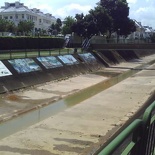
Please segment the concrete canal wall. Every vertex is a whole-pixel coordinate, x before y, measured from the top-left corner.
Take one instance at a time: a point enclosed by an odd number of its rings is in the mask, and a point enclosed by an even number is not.
[[[100,51],[95,51],[88,53],[77,54],[69,55],[45,57],[28,58],[22,59],[6,60],[2,60],[0,66],[0,93],[4,93],[10,91],[28,87],[39,84],[54,80],[64,79],[69,77],[87,73],[92,72],[101,68],[109,67],[111,65],[118,64],[122,62],[129,61],[135,59],[139,59],[142,57],[149,55],[154,54],[154,50],[98,50]]]
[[[15,117],[11,122],[8,121],[6,122],[8,126],[5,123],[1,124],[1,135],[6,134],[3,139],[0,140],[0,154],[14,155],[24,154],[63,155],[79,155],[94,154],[99,147],[103,144],[127,122],[140,109],[147,103],[148,105],[148,100],[154,96],[155,88],[155,79],[153,78],[155,74],[153,71],[155,68],[155,55],[151,55],[139,59],[135,59],[128,62],[120,57],[120,60],[125,62],[109,65],[111,67],[106,67],[91,74],[81,75],[57,82],[49,82],[45,85],[36,86],[38,87],[24,91],[15,91],[19,98],[16,102],[10,103],[10,101],[2,102],[3,110],[11,106],[13,114],[17,116],[19,109],[21,113],[21,105],[24,109],[28,106],[36,106],[34,100],[37,102],[44,103],[48,100],[42,100],[42,97],[47,98],[60,95],[65,97],[68,94],[76,90],[83,95],[81,95],[76,97],[71,95],[66,98],[62,104],[65,109],[61,109],[58,113],[51,114],[57,110],[55,109],[61,105],[57,103],[53,103],[43,108],[39,105],[36,110],[38,114],[28,113],[24,116],[28,119],[26,122],[20,114],[18,122]],[[97,82],[97,85],[96,89],[103,86],[109,87],[90,97],[81,101],[82,96],[86,96],[87,95],[85,90],[81,90],[85,84],[93,85],[91,81]],[[7,135],[7,130],[12,130],[16,127],[22,127],[23,130],[16,133]],[[32,121],[34,119],[38,119],[39,123],[33,125],[27,128],[24,126],[28,121]],[[115,78],[107,78],[104,73],[115,73]],[[49,112],[49,116],[43,121],[39,120],[45,115]],[[11,114],[10,109],[7,110],[2,117],[6,117],[6,114]],[[80,103],[73,103],[76,99],[80,99]],[[98,83],[98,79],[102,81],[102,84]],[[89,91],[89,96],[93,93]],[[14,119],[17,124],[13,123]],[[84,87],[88,89],[88,85]],[[102,53],[100,53],[101,57]]]

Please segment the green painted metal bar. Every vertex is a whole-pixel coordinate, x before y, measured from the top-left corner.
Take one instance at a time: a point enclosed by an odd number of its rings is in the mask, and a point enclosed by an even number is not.
[[[120,146],[123,141],[132,133],[139,127],[143,124],[143,123],[141,119],[136,119],[135,121],[131,123],[128,127],[121,132],[114,140],[101,151],[98,155],[111,155],[118,147],[119,146]],[[127,155],[129,153],[128,151]],[[131,148],[130,149],[131,151]]]
[[[150,121],[151,125],[155,120],[155,115],[151,118],[151,123]]]
[[[132,141],[125,149],[121,154],[122,155],[127,155],[132,149],[135,145],[134,141],[133,143]]]
[[[135,133],[134,132],[137,128],[141,126],[142,127],[141,130],[143,130],[144,135],[141,137],[140,138],[140,139],[145,142],[142,144],[148,145],[146,141],[147,141],[147,135],[145,134],[149,134],[148,131],[148,130],[151,126],[151,125],[155,120],[155,115],[152,116],[152,113],[155,109],[155,100],[145,111],[143,115],[142,119],[137,119],[132,123],[125,129],[110,143],[97,155],[111,155],[123,142],[131,133]],[[125,155],[129,154],[132,149],[136,144],[138,141],[135,142],[131,141],[124,149],[121,155]]]
[[[150,123],[152,111],[155,110],[155,100],[145,111],[143,115],[143,118],[142,119],[145,125],[148,125],[146,124]]]

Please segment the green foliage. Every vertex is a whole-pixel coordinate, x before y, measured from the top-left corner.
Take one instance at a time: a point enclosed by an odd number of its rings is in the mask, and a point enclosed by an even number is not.
[[[43,38],[39,38],[35,37],[37,38],[27,37],[1,37],[0,40],[0,50],[10,50],[27,49],[47,49],[58,48],[62,48],[64,44],[64,39],[60,38],[47,38],[49,37]]]
[[[15,33],[17,30],[17,28],[15,24],[11,21],[9,21],[6,27],[7,27],[7,31],[10,32]]]
[[[112,28],[112,18],[103,7],[99,6],[97,6],[94,10],[90,10],[90,14],[91,14],[98,28],[99,33],[102,34],[104,34],[108,31],[106,30],[111,30]]]
[[[62,22],[60,18],[57,18],[56,23],[51,23],[53,24],[49,27],[48,31],[53,35],[57,35],[60,31],[61,33],[61,30]]]
[[[109,27],[108,32],[109,30],[109,34],[113,33],[111,32],[116,32],[121,34],[122,35],[127,35],[136,30],[135,23],[128,17],[129,15],[129,9],[128,4],[126,0],[101,0],[100,2],[100,6],[103,7],[103,8],[112,19],[112,24],[111,22],[112,27]]]
[[[11,33],[20,32],[23,34],[26,34],[30,32],[34,29],[34,23],[31,21],[20,21],[17,27],[12,21],[9,21],[5,19],[0,19],[0,32],[13,32]]]
[[[0,32],[13,32],[13,34],[16,30],[16,27],[14,23],[5,19],[0,19]]]
[[[90,14],[89,14],[85,16],[82,15],[84,14],[77,14],[76,17],[76,22],[73,23],[72,27],[72,31],[76,33],[76,34],[85,38],[87,37],[89,38],[93,35],[98,34],[99,29],[98,28],[94,20],[94,17]]]
[[[88,38],[92,36],[92,35],[99,34],[105,35],[109,38],[110,38],[112,33],[115,32],[120,35],[124,35],[126,36],[132,32],[134,32],[136,29],[134,21],[129,18],[129,9],[128,4],[126,0],[100,0],[100,2],[98,6],[93,9],[89,11],[89,14],[85,16],[82,14],[76,14],[75,19],[76,17],[76,21],[77,22],[73,23],[72,30],[74,32],[79,36],[88,37]]]
[[[55,29],[55,24],[54,23],[49,27],[48,31],[52,34],[53,34],[53,32],[56,28]]]
[[[62,26],[62,22],[60,18],[57,18],[56,22],[59,27],[61,27]]]
[[[75,21],[75,18],[71,17],[73,16],[69,16],[65,18],[64,21],[64,25],[62,29],[62,32],[65,36],[67,34],[71,34],[72,33],[72,29],[71,28]]]
[[[31,32],[34,28],[34,23],[32,21],[28,21],[24,20],[25,21],[20,21],[18,25],[18,32],[20,32],[24,34],[27,33]]]

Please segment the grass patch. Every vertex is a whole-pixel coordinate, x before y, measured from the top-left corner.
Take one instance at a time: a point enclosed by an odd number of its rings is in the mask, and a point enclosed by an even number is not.
[[[21,51],[23,50],[15,51],[16,50],[12,51],[0,51],[0,60],[11,59],[24,58],[28,58],[42,56],[54,56],[59,55],[72,54],[74,53],[74,49],[72,48],[73,49],[69,48],[64,48],[62,49],[54,49],[50,50],[52,49],[46,50],[27,50]],[[81,53],[82,52],[81,49],[78,49],[78,53]]]

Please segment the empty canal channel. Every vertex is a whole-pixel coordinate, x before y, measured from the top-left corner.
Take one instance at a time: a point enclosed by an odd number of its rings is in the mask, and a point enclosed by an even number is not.
[[[37,86],[31,89],[16,91],[11,94],[5,94],[1,100],[1,112],[2,110],[0,130],[1,131],[0,152],[10,152],[15,148],[17,153],[21,153],[23,148],[27,148],[30,152],[36,149],[38,150],[47,151],[52,154],[81,154],[90,147],[99,142],[99,139],[115,126],[114,124],[122,125],[129,117],[124,117],[129,113],[133,115],[138,109],[147,99],[152,91],[154,83],[153,79],[151,79],[152,73],[151,72],[154,68],[154,63],[155,55],[129,62],[126,62],[102,69],[90,74],[82,75],[57,82],[50,82],[44,85]],[[128,95],[128,88],[132,89],[128,100],[126,95]],[[112,102],[118,102],[121,98],[125,98],[119,102],[123,103],[116,105]],[[38,136],[41,134],[40,139],[36,140],[35,128]],[[9,96],[15,96],[16,99],[12,101]],[[129,105],[125,104],[125,102],[134,102]],[[134,78],[137,72],[139,74],[138,78]],[[143,71],[148,73],[146,79],[142,79],[147,75]],[[141,82],[143,82],[147,80],[143,87]],[[103,129],[103,124],[108,126]],[[73,142],[72,146],[68,147],[72,141]],[[104,106],[102,104],[106,99],[106,102]],[[9,151],[8,151],[6,146],[10,147]],[[148,84],[152,81],[152,86]],[[111,110],[115,107],[115,112]],[[115,114],[110,116],[108,113]],[[139,88],[141,92],[138,94]],[[103,90],[107,90],[105,94]],[[135,98],[135,102],[131,99]],[[120,83],[124,80],[123,84]],[[126,79],[130,77],[128,81]],[[82,123],[80,126],[80,120]],[[49,143],[49,137],[51,141]],[[21,132],[16,132],[21,130]],[[107,115],[107,117],[103,115]]]

